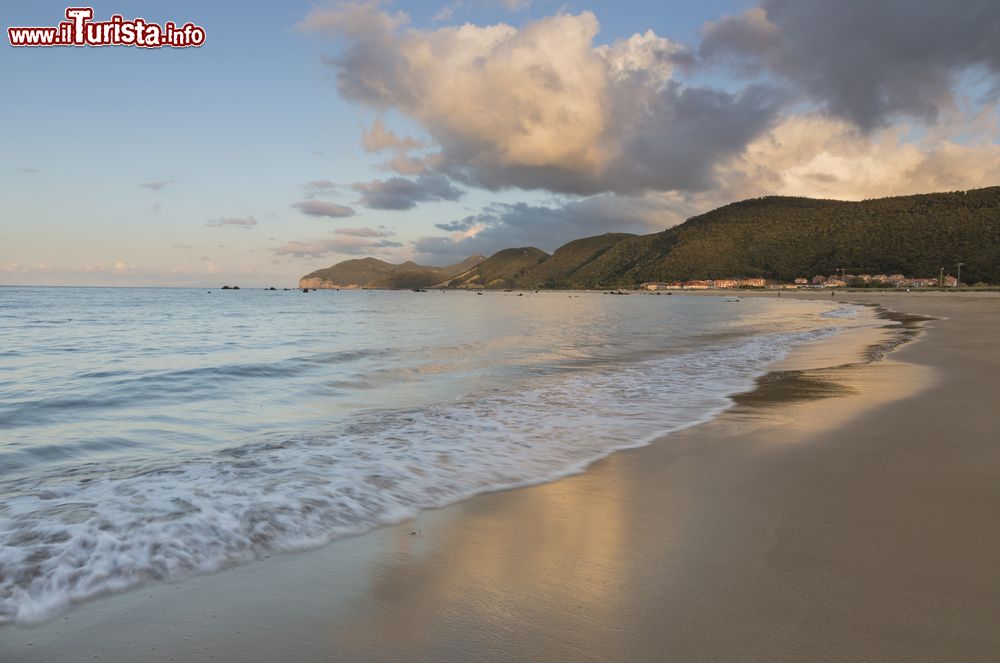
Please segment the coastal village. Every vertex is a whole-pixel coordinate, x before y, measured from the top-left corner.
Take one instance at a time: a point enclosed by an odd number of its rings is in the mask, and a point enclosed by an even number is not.
[[[937,287],[958,287],[957,277],[943,274],[936,278],[907,277],[901,274],[879,275],[862,274],[858,275],[843,273],[839,275],[816,275],[810,279],[805,277],[796,278],[793,282],[783,282],[758,278],[732,278],[663,282],[649,282],[641,284],[639,288],[651,291],[678,290],[736,289],[764,289],[836,288],[849,287],[920,288]]]

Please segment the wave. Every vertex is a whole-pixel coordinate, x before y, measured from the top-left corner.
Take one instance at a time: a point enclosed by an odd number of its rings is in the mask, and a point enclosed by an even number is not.
[[[272,553],[312,548],[484,492],[543,482],[580,471],[616,450],[644,445],[664,434],[708,420],[731,405],[730,395],[750,390],[769,364],[783,358],[794,344],[834,334],[834,327],[805,332],[763,335],[693,351],[627,362],[607,363],[533,377],[515,389],[502,387],[461,400],[416,408],[369,411],[323,434],[269,439],[208,453],[175,454],[153,461],[90,462],[0,483],[0,494],[7,496],[0,510],[0,624],[44,622],[79,601],[154,581],[169,580],[215,570]]]
[[[10,401],[0,406],[0,419],[9,427],[31,426],[49,423],[54,419],[71,417],[80,412],[86,412],[92,416],[94,412],[125,407],[154,398],[161,403],[198,401],[218,394],[219,390],[229,384],[240,383],[246,379],[278,379],[301,375],[332,364],[346,364],[391,354],[387,349],[315,353],[267,362],[231,363],[199,367],[154,371],[138,374],[130,370],[108,370],[86,371],[69,376],[67,389],[72,395],[54,395]],[[81,395],[71,388],[75,384],[96,385],[91,394]]]
[[[844,306],[820,313],[820,316],[824,318],[857,318],[859,314],[859,310],[857,306]]]

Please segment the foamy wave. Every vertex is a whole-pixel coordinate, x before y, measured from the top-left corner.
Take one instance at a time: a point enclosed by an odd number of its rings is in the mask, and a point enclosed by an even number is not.
[[[857,318],[859,314],[859,308],[856,306],[845,306],[820,313],[820,316],[826,318]]]
[[[162,581],[211,571],[270,553],[310,548],[482,492],[540,482],[577,472],[617,449],[642,445],[665,433],[704,421],[730,406],[729,395],[751,389],[767,365],[784,357],[793,344],[833,333],[826,329],[805,333],[758,336],[737,344],[614,366],[605,365],[541,376],[516,391],[498,389],[476,398],[415,409],[370,413],[325,435],[266,441],[214,453],[167,458],[156,462],[79,465],[71,469],[0,484],[0,493],[10,496],[0,508],[0,623],[33,623],[53,617],[73,603],[154,580]]]

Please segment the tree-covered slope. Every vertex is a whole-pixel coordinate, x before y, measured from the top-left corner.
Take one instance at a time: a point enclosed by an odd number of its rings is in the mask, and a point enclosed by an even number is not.
[[[724,206],[663,232],[622,241],[578,271],[590,287],[631,285],[642,282],[744,276],[760,276],[781,280],[818,274],[832,274],[843,268],[850,273],[901,273],[911,276],[936,276],[941,267],[952,271],[958,261],[963,261],[963,281],[1000,283],[1000,186],[972,191],[908,196],[853,202],[774,197],[749,200]]]
[[[581,283],[575,276],[580,269],[623,240],[635,237],[635,235],[624,233],[607,233],[602,235],[574,240],[560,247],[547,259],[526,271],[517,278],[517,286],[528,288],[566,288],[581,287]]]
[[[470,270],[458,275],[447,283],[448,287],[485,288],[504,288],[517,286],[522,275],[528,270],[550,258],[549,254],[534,247],[521,247],[501,250],[480,263]]]
[[[438,284],[472,268],[486,258],[482,256],[471,256],[462,262],[444,267],[422,266],[410,261],[400,264],[393,264],[370,257],[343,261],[330,267],[317,270],[300,278],[299,286],[313,288],[347,288],[351,287],[384,288],[422,288]]]
[[[735,277],[762,277],[784,281],[839,272],[879,274],[899,273],[913,277],[935,277],[941,268],[953,273],[957,262],[963,262],[962,274],[964,283],[1000,283],[1000,186],[976,190],[885,198],[855,202],[772,196],[733,203],[691,219],[675,227],[650,235],[609,234],[576,240],[557,249],[552,256],[534,247],[505,249],[484,260],[478,256],[450,268],[424,267],[411,263],[394,265],[370,258],[346,261],[303,277],[300,286],[316,282],[364,285],[368,287],[425,287],[430,286],[508,288],[589,288],[630,287],[643,282]]]

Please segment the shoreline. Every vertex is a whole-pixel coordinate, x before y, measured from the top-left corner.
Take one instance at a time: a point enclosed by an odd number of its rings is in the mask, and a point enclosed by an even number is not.
[[[606,446],[594,455],[564,465],[553,471],[483,488],[471,489],[460,495],[453,496],[448,502],[422,506],[410,510],[412,515],[392,516],[376,524],[359,525],[355,530],[325,537],[325,541],[296,548],[272,550],[263,557],[226,562],[182,575],[120,586],[116,589],[99,591],[84,597],[51,604],[46,608],[8,622],[0,622],[0,635],[4,629],[41,627],[77,610],[82,610],[92,603],[130,592],[138,592],[162,584],[177,584],[236,568],[278,555],[303,553],[322,548],[341,540],[364,535],[376,529],[404,524],[426,512],[448,508],[482,495],[522,489],[557,481],[589,471],[591,467],[617,453],[638,449],[659,443],[673,435],[711,422],[757,391],[773,383],[773,374],[798,373],[814,366],[820,368],[860,364],[876,360],[877,348],[890,348],[906,340],[898,327],[866,321],[863,326],[842,328],[812,340],[795,342],[787,347],[785,358],[760,368],[761,373],[739,391],[728,391],[722,397],[724,404],[713,407],[702,413],[699,417],[649,435],[634,435],[612,446]],[[874,317],[888,323],[898,322],[904,318],[880,310]],[[825,332],[829,330],[817,328],[812,332]],[[837,303],[834,308],[844,308]]]
[[[838,444],[821,442],[845,427],[863,435],[885,410],[927,400],[927,393],[953,387],[946,371],[923,359],[931,340],[941,345],[940,328],[954,323],[955,317],[939,310],[918,343],[903,345],[873,364],[771,371],[752,393],[715,419],[674,433],[648,446],[618,452],[593,464],[586,472],[544,484],[489,493],[308,552],[278,556],[214,574],[99,599],[43,626],[0,630],[0,652],[5,660],[78,660],[81,652],[107,660],[212,660],[268,660],[295,651],[300,660],[441,660],[553,658],[657,660],[670,649],[682,660],[733,655],[752,643],[750,659],[795,660],[794,651],[822,654],[819,641],[803,650],[773,617],[796,617],[759,599],[774,592],[775,585],[761,580],[761,550],[782,538],[773,521],[787,514],[787,503],[768,503],[770,463],[798,454],[829,455]],[[849,660],[932,660],[942,649],[898,647],[916,657],[898,658],[869,639]],[[719,575],[744,579],[742,592],[717,586]],[[996,639],[979,635],[980,653],[1000,653]],[[711,608],[743,618],[726,624],[711,616]],[[916,299],[899,293],[889,307],[898,309]],[[809,486],[794,483],[784,488],[808,497]],[[802,556],[784,551],[784,558],[794,568]],[[835,655],[838,643],[829,639],[826,654]],[[1000,319],[994,298],[989,320]],[[810,607],[807,597],[796,593],[800,606]],[[692,592],[691,583],[712,591]],[[839,494],[836,482],[823,488]]]

